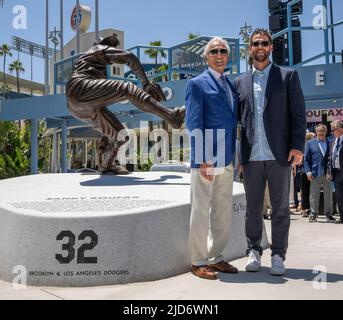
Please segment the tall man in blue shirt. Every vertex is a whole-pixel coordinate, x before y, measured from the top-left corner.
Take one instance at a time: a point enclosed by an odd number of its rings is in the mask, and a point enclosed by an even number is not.
[[[187,83],[186,96],[186,127],[189,131],[191,136],[191,215],[189,241],[189,245],[191,257],[191,271],[198,277],[213,280],[217,279],[217,272],[232,273],[238,273],[237,269],[229,263],[225,262],[222,253],[228,241],[231,217],[232,213],[233,161],[236,137],[236,95],[233,85],[223,73],[228,63],[230,50],[226,41],[219,37],[213,37],[204,49],[204,57],[209,67],[200,75],[192,79]]]
[[[249,45],[249,50],[253,60],[253,66],[251,70],[235,79],[235,83],[238,96],[238,118],[241,123],[241,164],[243,168],[243,177],[247,200],[246,223],[247,250],[248,260],[246,266],[246,272],[258,272],[261,264],[261,256],[263,251],[261,244],[263,225],[262,210],[266,180],[268,183],[272,208],[272,237],[271,252],[272,256],[270,274],[275,275],[283,275],[285,271],[284,261],[286,256],[290,223],[289,202],[291,164],[296,165],[301,162],[303,153],[306,128],[305,103],[297,71],[278,67],[270,62],[269,57],[273,49],[271,36],[266,29],[256,29],[252,34]]]

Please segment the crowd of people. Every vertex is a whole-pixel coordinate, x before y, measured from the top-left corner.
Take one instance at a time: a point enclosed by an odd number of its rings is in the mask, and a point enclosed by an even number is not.
[[[308,130],[306,134],[305,151],[302,163],[292,169],[290,197],[289,201],[290,205],[290,209],[292,213],[296,212],[300,213],[303,218],[308,218],[308,222],[317,222],[318,215],[322,214],[325,219],[328,223],[335,223],[339,224],[343,223],[343,216],[339,209],[339,204],[341,195],[339,194],[337,202],[336,182],[333,180],[332,173],[334,166],[333,160],[341,146],[342,142],[340,138],[343,134],[343,121],[337,120],[331,122],[331,134],[328,134],[328,129],[326,125],[322,123],[317,125],[312,131]],[[265,191],[265,195],[263,213],[264,219],[270,219],[272,211],[269,198],[268,186]]]

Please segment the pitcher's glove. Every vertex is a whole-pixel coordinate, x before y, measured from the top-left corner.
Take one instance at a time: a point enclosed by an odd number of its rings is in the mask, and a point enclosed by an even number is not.
[[[159,84],[153,82],[149,82],[143,86],[143,90],[153,97],[155,100],[160,101],[166,101],[165,95],[164,94]]]

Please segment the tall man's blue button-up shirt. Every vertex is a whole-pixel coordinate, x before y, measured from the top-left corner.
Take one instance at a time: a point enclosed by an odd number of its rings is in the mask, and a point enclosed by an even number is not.
[[[270,148],[266,135],[263,121],[263,117],[265,98],[265,93],[270,71],[272,65],[271,63],[262,71],[258,70],[253,66],[253,82],[254,104],[254,112],[255,120],[254,127],[254,139],[251,153],[249,161],[259,161],[276,160]]]

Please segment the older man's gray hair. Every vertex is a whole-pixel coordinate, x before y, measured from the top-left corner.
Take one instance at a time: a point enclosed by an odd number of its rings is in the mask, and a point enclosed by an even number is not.
[[[343,128],[343,120],[335,120],[331,122],[331,128],[334,129]]]
[[[221,37],[215,36],[208,42],[204,50],[203,56],[205,60],[207,60],[207,56],[212,47],[215,43],[219,43],[224,46],[225,46],[228,51],[228,54],[230,54],[230,48],[226,40]]]

